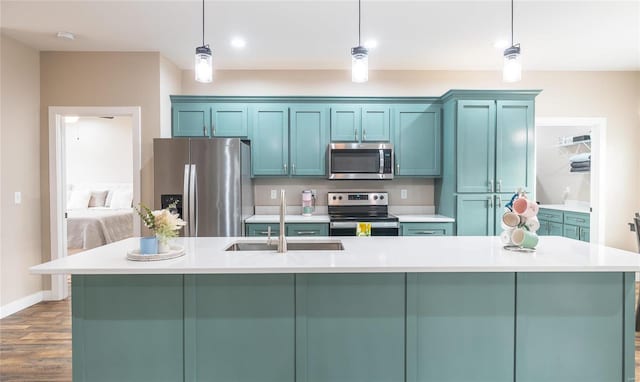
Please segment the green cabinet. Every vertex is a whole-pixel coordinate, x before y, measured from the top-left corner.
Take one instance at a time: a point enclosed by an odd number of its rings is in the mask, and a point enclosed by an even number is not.
[[[341,381],[359,382],[382,381],[404,381],[405,371],[405,274],[381,273],[377,274],[296,274],[296,382],[318,382]]]
[[[453,223],[443,223],[421,222],[409,223],[400,223],[400,236],[449,236],[453,235]]]
[[[207,103],[172,103],[172,135],[175,137],[209,137],[211,133],[211,106]]]
[[[285,223],[285,232],[286,236],[329,236],[329,225],[326,223]],[[268,236],[269,228],[271,228],[271,236],[276,238],[279,234],[279,223],[246,223],[246,236],[260,237],[264,237]]]
[[[289,223],[285,225],[286,236],[329,236],[329,225],[324,223]]]
[[[540,227],[538,234],[542,236],[549,235],[566,237],[587,242],[590,242],[590,215],[586,213],[556,210],[545,208],[541,208],[538,214],[538,218],[540,222]]]
[[[252,172],[252,176],[271,175],[289,175],[289,147],[288,143],[289,133],[289,122],[288,107],[282,105],[266,104],[264,105],[253,105],[252,110],[251,136]]]
[[[458,236],[488,236],[499,235],[502,231],[501,225],[502,219],[505,209],[504,205],[509,199],[510,195],[506,194],[460,194],[456,196],[457,202],[456,208],[457,212],[456,223]]]
[[[386,142],[390,140],[390,123],[389,106],[373,104],[369,105],[333,105],[331,108],[331,141],[336,142]]]
[[[533,192],[534,126],[533,101],[504,101],[484,100],[480,101],[460,100],[457,106],[457,192],[463,193],[486,192],[516,192],[520,187],[529,192]]]
[[[515,275],[511,273],[407,273],[406,381],[413,382],[513,382],[515,354],[514,350],[515,338]]]
[[[235,275],[185,275],[185,305],[184,309],[185,355],[184,382],[208,381],[266,382],[295,381],[295,365],[293,361],[295,352],[294,274]]]
[[[212,135],[215,137],[248,137],[248,109],[246,105],[242,104],[224,103],[212,104],[211,108],[212,118]]]
[[[329,141],[329,122],[328,118],[329,110],[328,106],[322,105],[295,105],[290,108],[290,175],[295,176],[322,176],[326,175],[326,154]]]
[[[395,176],[439,176],[441,172],[441,138],[440,105],[398,105],[393,107],[394,133],[395,167]]]
[[[237,137],[246,138],[248,135],[248,108],[245,104],[227,103],[187,102],[174,102],[172,105],[172,135],[175,137]]]

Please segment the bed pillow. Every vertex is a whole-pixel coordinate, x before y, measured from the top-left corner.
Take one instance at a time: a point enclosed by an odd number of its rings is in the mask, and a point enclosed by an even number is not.
[[[67,205],[67,209],[85,209],[88,207],[91,196],[91,192],[88,190],[73,189],[71,193]]]
[[[106,204],[106,200],[108,192],[108,191],[104,190],[106,191],[91,191],[91,195],[88,204],[89,207],[104,207]]]
[[[113,209],[128,208],[132,208],[132,192],[128,190],[121,190],[117,189],[112,191],[112,195],[109,207]]]

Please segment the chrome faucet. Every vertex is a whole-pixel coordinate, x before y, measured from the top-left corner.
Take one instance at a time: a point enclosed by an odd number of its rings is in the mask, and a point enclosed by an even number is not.
[[[278,244],[277,253],[287,253],[287,244],[285,234],[285,226],[286,204],[285,191],[283,188],[281,191],[281,198],[279,222],[279,228],[280,228]]]

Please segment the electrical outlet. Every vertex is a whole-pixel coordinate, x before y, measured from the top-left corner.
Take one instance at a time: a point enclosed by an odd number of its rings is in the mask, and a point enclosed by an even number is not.
[[[14,203],[17,204],[21,204],[21,192],[17,191],[14,194]]]
[[[273,189],[270,192],[270,198],[272,199],[276,199],[277,197],[277,190]]]
[[[408,195],[408,193],[406,189],[401,189],[401,199],[407,199]]]

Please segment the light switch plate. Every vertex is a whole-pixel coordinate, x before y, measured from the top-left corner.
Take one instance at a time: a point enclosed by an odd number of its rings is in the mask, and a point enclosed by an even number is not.
[[[14,194],[14,203],[17,204],[21,204],[21,192],[17,191]]]
[[[408,193],[406,189],[401,189],[401,199],[407,199],[408,195]]]
[[[276,199],[277,197],[277,190],[273,189],[270,192],[270,198],[272,199]]]

